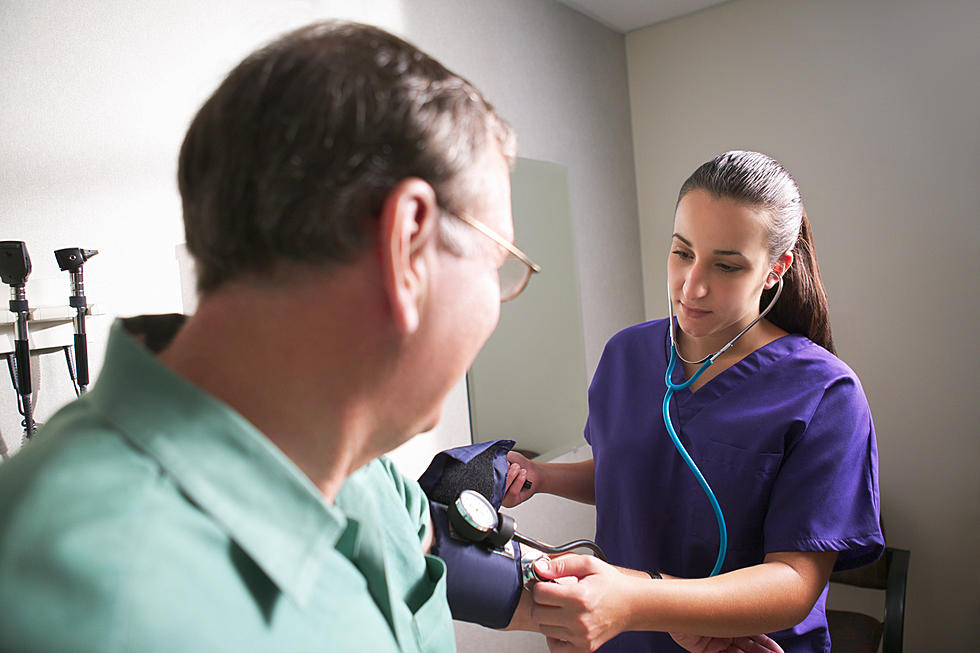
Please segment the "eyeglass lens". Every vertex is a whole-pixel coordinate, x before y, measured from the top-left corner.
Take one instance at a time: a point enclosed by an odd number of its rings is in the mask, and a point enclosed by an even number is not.
[[[501,266],[498,271],[500,286],[501,300],[506,301],[513,298],[519,294],[526,284],[530,273],[530,269],[527,265],[512,254],[509,254]]]

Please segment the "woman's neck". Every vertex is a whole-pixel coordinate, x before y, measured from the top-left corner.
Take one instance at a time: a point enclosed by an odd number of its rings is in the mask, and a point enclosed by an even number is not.
[[[740,338],[706,370],[698,380],[690,388],[695,391],[719,374],[740,361],[753,352],[787,334],[784,330],[763,318]],[[679,330],[677,334],[678,353],[690,360],[699,360],[713,355],[739,333],[745,326],[732,327],[731,332],[698,338],[693,337]],[[685,377],[690,378],[701,365],[684,363]]]

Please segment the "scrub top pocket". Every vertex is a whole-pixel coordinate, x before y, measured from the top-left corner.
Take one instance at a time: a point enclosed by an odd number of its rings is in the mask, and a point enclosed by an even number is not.
[[[729,551],[762,550],[764,526],[770,496],[782,459],[781,453],[761,453],[714,440],[710,440],[700,446],[696,462],[719,502],[727,526]],[[702,491],[698,497],[690,499],[695,503],[689,531],[696,537],[717,548],[719,540],[717,519],[708,498]],[[731,569],[731,557],[726,559],[725,570]]]

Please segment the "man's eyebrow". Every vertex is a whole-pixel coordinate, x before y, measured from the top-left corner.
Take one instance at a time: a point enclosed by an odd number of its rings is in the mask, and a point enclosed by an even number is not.
[[[718,255],[729,256],[740,256],[744,258],[744,254],[739,251],[735,250],[714,250],[714,254]],[[689,247],[693,247],[692,243],[687,239],[677,233],[673,233],[672,237],[679,240]]]

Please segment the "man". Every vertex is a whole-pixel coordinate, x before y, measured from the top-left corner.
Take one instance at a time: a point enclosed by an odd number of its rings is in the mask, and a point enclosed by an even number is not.
[[[441,560],[422,554],[431,536],[425,495],[380,456],[438,421],[442,403],[496,325],[500,301],[520,291],[531,271],[513,255],[508,169],[516,153],[513,134],[473,86],[406,42],[373,27],[329,22],[297,30],[255,53],[233,70],[193,120],[180,153],[179,176],[188,248],[196,260],[201,300],[195,316],[145,316],[114,324],[101,377],[90,394],[64,408],[0,474],[0,649],[27,651],[451,651],[454,645]]]

